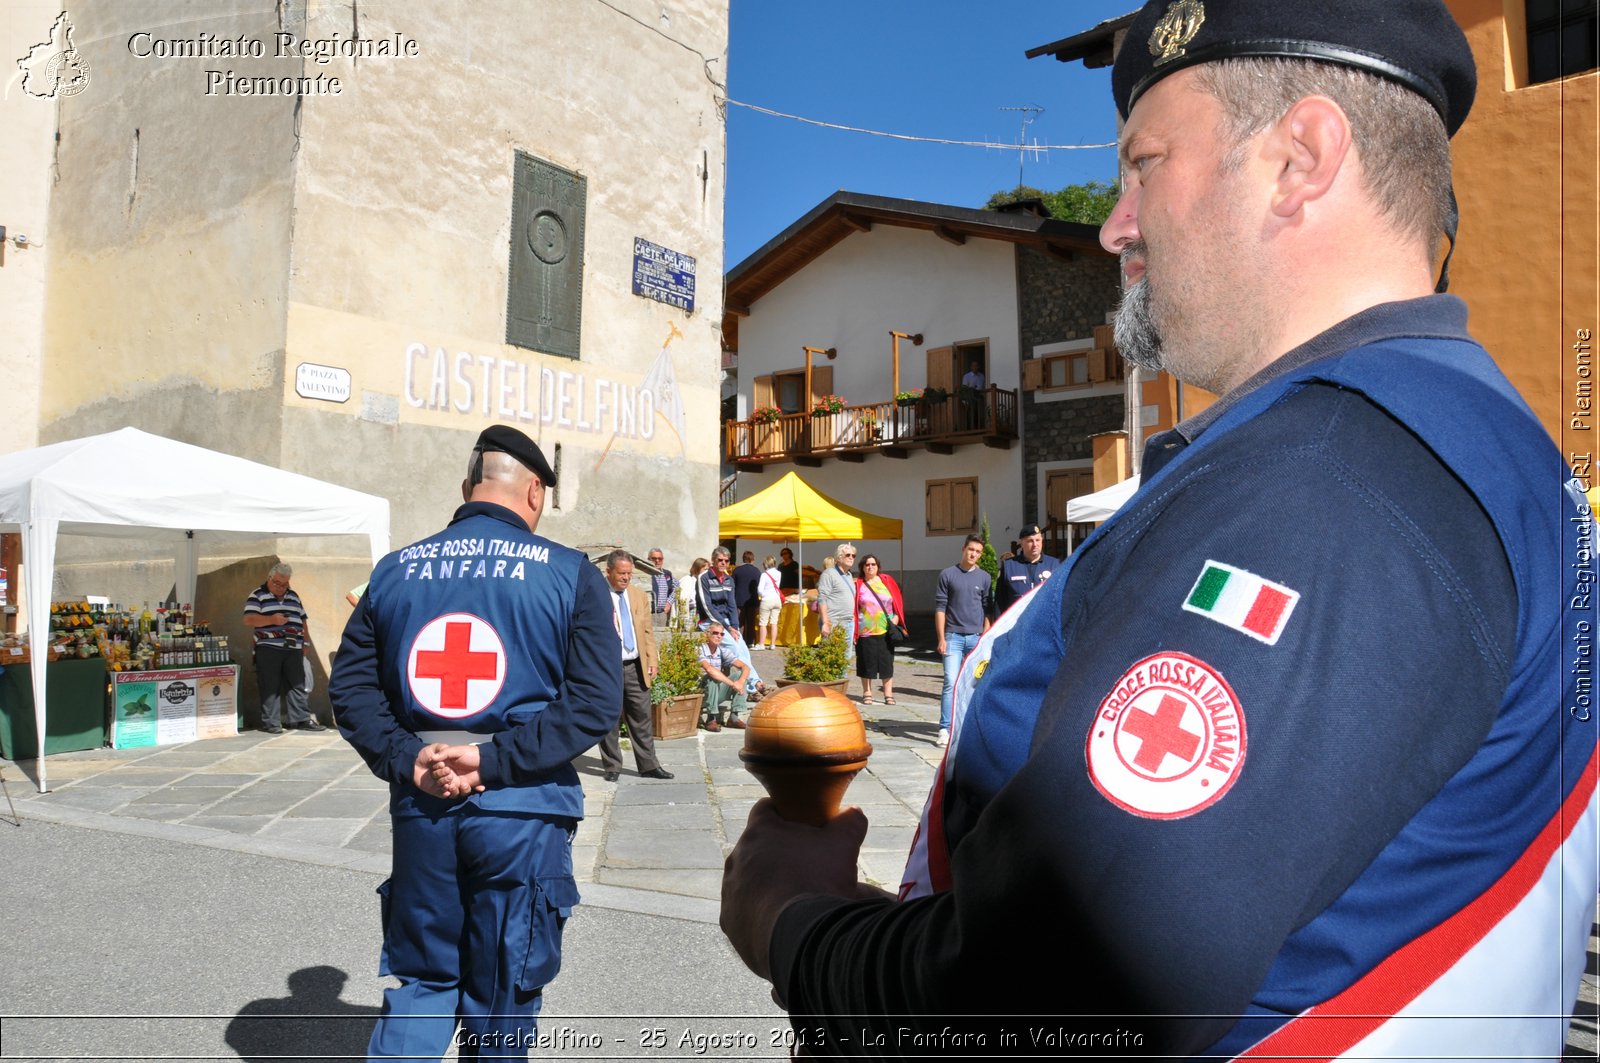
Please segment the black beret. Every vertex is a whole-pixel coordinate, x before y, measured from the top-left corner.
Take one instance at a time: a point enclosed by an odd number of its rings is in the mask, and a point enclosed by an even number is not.
[[[474,455],[478,456],[487,451],[496,451],[509,454],[537,475],[546,487],[556,486],[556,476],[538,446],[521,431],[507,425],[493,425],[483,430],[478,438],[474,448]],[[481,464],[475,460],[472,479],[475,484],[481,480]]]
[[[1475,62],[1463,33],[1442,0],[1324,0],[1308,3],[1291,0],[1149,0],[1130,25],[1113,69],[1113,95],[1124,120],[1140,96],[1164,76],[1197,64],[1244,57],[1278,57],[1317,60],[1361,69],[1393,80],[1424,97],[1440,115],[1452,137],[1468,116],[1476,90]]]

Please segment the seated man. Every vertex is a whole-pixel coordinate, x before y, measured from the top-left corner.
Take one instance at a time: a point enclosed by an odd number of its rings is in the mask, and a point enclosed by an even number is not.
[[[726,644],[724,626],[718,622],[713,622],[706,627],[705,643],[700,647],[699,662],[704,674],[702,684],[705,695],[705,730],[713,732],[720,731],[724,721],[734,729],[745,729],[746,725],[741,716],[747,704],[746,686],[751,668],[750,664],[736,655],[732,647]]]

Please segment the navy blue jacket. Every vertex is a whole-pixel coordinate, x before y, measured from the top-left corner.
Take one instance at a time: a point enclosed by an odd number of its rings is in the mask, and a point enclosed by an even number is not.
[[[582,817],[584,800],[572,760],[612,730],[621,700],[620,646],[607,586],[599,571],[580,553],[532,533],[513,511],[487,502],[463,504],[446,530],[388,555],[375,568],[365,596],[347,624],[328,686],[340,729],[377,776],[390,782],[395,814],[439,814],[458,803],[438,800],[414,788],[413,764],[424,743],[417,732],[462,732],[493,737],[481,745],[480,773],[487,790],[466,799],[485,808]]]
[[[1030,564],[1019,557],[1009,558],[1001,562],[1000,570],[995,589],[996,611],[1003,612],[1032,589],[1039,586],[1055,572],[1059,565],[1059,560],[1048,555],[1041,554],[1039,560]]]
[[[1543,430],[1467,333],[1460,300],[1436,297],[1372,308],[1290,353],[1199,421],[1150,441],[1140,490],[1031,601],[1014,629],[994,640],[943,774],[940,815],[924,822],[947,841],[950,884],[933,895],[899,904],[802,897],[783,912],[772,938],[773,979],[802,1027],[824,1029],[833,1052],[872,1015],[1048,1014],[1212,1016],[1160,1031],[1142,1046],[1149,1052],[1236,1052],[1303,1010],[1330,999],[1434,926],[1453,919],[1525,854],[1595,754],[1592,716],[1565,712],[1562,626],[1590,630],[1593,602],[1561,589],[1562,557],[1589,557],[1561,524],[1577,511],[1562,498],[1567,471]],[[1251,635],[1194,607],[1214,561],[1297,594],[1285,623]],[[1143,732],[1107,747],[1154,660],[1172,696],[1151,698]],[[1161,777],[1203,732],[1215,753],[1184,776]],[[1049,980],[1014,964],[1019,940],[1064,974]],[[1171,812],[1154,808],[1155,800],[1187,791],[1194,804]],[[1206,723],[1189,708],[1202,702],[1235,709]]]

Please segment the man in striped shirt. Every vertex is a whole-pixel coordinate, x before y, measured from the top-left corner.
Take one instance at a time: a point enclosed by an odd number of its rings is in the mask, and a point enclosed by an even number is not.
[[[244,624],[253,629],[256,671],[261,700],[261,730],[269,734],[281,734],[283,729],[281,709],[287,699],[287,726],[292,729],[321,731],[327,728],[309,714],[305,675],[305,655],[308,651],[306,635],[306,613],[298,596],[290,587],[292,566],[279,562],[271,568],[264,583],[248,596],[244,608]]]

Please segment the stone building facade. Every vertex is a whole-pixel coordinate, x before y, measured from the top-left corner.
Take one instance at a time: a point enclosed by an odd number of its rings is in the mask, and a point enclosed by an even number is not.
[[[1074,346],[1093,347],[1093,328],[1106,323],[1108,313],[1120,299],[1120,279],[1117,259],[1095,256],[1075,256],[1069,261],[1026,247],[1017,248],[1019,346],[1024,357],[1037,357],[1042,351]],[[1126,401],[1121,388],[1098,387],[1078,398],[1070,392],[1023,391],[1021,399],[1023,424],[1022,472],[1025,512],[1044,514],[1042,466],[1060,467],[1078,463],[1087,467],[1092,457],[1090,437],[1124,428]]]
[[[472,439],[491,422],[518,424],[561,466],[542,532],[569,545],[661,546],[678,568],[716,536],[724,127],[728,0],[592,3],[581,0],[423,0],[376,6],[348,0],[193,0],[182,5],[127,4],[117,0],[14,0],[0,42],[24,64],[0,104],[8,141],[0,188],[10,238],[0,265],[0,307],[10,332],[0,363],[19,417],[0,430],[6,451],[132,426],[389,498],[396,545],[440,527],[456,505]],[[237,556],[201,558],[200,611],[225,629],[274,557],[294,562],[319,658],[325,660],[349,611],[343,592],[364,579],[370,562],[357,538],[260,540]],[[63,540],[57,595],[106,594],[121,602],[160,598],[172,584],[160,551]]]

